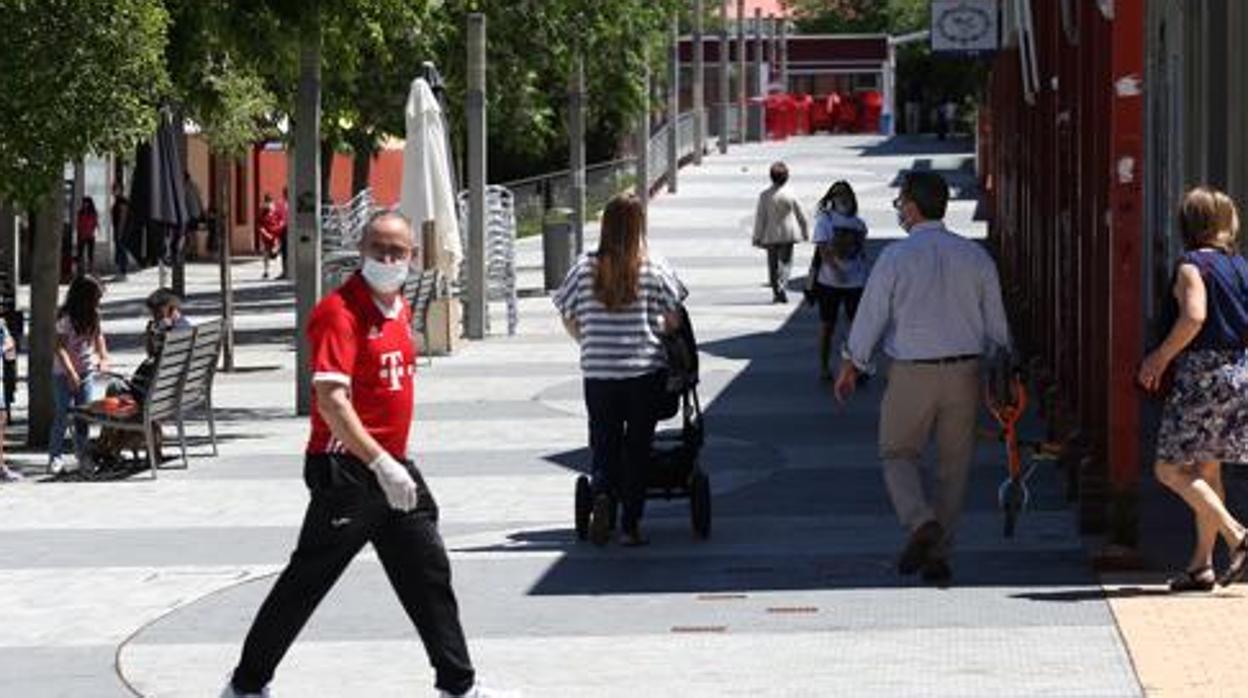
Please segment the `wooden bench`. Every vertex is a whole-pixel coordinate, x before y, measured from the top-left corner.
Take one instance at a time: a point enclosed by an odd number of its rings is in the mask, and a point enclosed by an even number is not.
[[[430,268],[420,271],[411,276],[404,287],[404,295],[411,309],[412,317],[412,330],[420,339],[419,354],[428,359],[429,354],[426,350],[428,346],[427,323],[429,308],[436,292],[439,278],[438,270]]]
[[[218,455],[215,431],[215,422],[212,405],[212,389],[224,334],[224,322],[220,319],[200,323],[195,326],[190,356],[187,364],[178,412],[178,431],[180,441],[185,442],[185,418],[199,407],[205,412],[213,456]]]
[[[162,422],[180,420],[182,395],[194,344],[196,328],[186,328],[166,333],[141,405],[128,412],[112,412],[101,410],[99,403],[71,408],[73,418],[117,430],[139,432],[143,434],[152,477],[156,479],[160,457],[155,436]],[[185,438],[180,438],[182,469],[187,467]]]

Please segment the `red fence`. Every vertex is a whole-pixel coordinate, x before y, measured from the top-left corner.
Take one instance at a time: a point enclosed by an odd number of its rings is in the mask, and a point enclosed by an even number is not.
[[[1135,88],[1144,73],[1144,9],[1141,3],[1118,3],[1111,21],[1095,3],[1080,3],[1064,24],[1059,3],[1032,3],[1038,83],[1031,103],[1024,92],[1022,59],[1017,48],[1001,51],[992,68],[988,105],[981,117],[981,150],[991,221],[989,234],[998,253],[1016,341],[1032,362],[1048,397],[1046,415],[1051,438],[1060,443],[1085,531],[1102,530],[1108,522],[1116,542],[1133,543],[1136,487],[1141,468],[1139,395],[1133,377],[1143,350],[1142,249],[1143,110],[1141,92]]]

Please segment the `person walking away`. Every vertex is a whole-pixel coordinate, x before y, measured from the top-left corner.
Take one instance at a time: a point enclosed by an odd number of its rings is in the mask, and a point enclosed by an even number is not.
[[[808,226],[800,203],[788,188],[789,170],[783,162],[775,162],[770,169],[771,185],[760,194],[755,217],[752,244],[767,251],[769,283],[773,293],[773,303],[788,303],[786,288],[790,274],[794,243],[809,239]]]
[[[247,635],[239,661],[221,696],[264,696],[278,664],[324,596],[364,545],[371,542],[403,607],[420,635],[443,697],[497,698],[515,694],[487,689],[477,682],[460,623],[448,557],[438,530],[438,508],[431,491],[406,453],[414,406],[415,346],[410,330],[411,310],[400,293],[409,273],[414,242],[410,223],[400,214],[385,211],[373,217],[364,228],[360,249],[363,269],[316,305],[306,329],[311,348],[314,390],[310,437],[306,449],[304,478],[311,495],[296,550],[260,608]]]
[[[113,243],[114,262],[116,269],[116,275],[113,281],[125,281],[128,270],[128,254],[124,244],[124,240],[129,220],[130,204],[121,185],[114,185],[113,195],[114,199],[110,212],[110,218]]]
[[[1170,314],[1176,318],[1164,341],[1143,360],[1137,377],[1143,388],[1157,392],[1168,369],[1173,369],[1173,384],[1164,403],[1158,436],[1154,471],[1158,480],[1186,502],[1195,516],[1196,542],[1184,572],[1168,581],[1171,591],[1209,591],[1217,581],[1226,586],[1242,578],[1248,565],[1248,540],[1244,526],[1227,509],[1221,475],[1222,462],[1248,462],[1248,353],[1244,344],[1248,334],[1248,263],[1237,253],[1238,213],[1234,203],[1225,193],[1203,185],[1187,192],[1180,206],[1178,225],[1185,252],[1180,258],[1173,278]],[[1230,550],[1230,565],[1215,579],[1212,554],[1220,536]]]
[[[278,278],[284,280],[290,278],[289,269],[288,247],[290,215],[289,214],[288,189],[283,187],[281,198],[275,204],[275,210],[279,226],[278,230],[280,254],[282,265],[282,270]]]
[[[9,482],[20,482],[23,478],[22,474],[15,469],[9,467],[4,460],[4,434],[7,421],[7,406],[4,391],[0,389],[0,483]],[[16,344],[4,320],[0,318],[0,349],[6,359],[16,358]],[[3,384],[5,366],[4,362],[0,362],[0,385]]]
[[[816,249],[812,259],[808,281],[811,302],[817,304],[821,323],[820,328],[819,376],[821,380],[832,380],[830,368],[831,348],[840,309],[844,305],[849,323],[853,323],[869,272],[865,243],[868,232],[866,225],[857,215],[858,207],[856,196],[850,184],[843,180],[833,184],[818,205],[813,239]]]
[[[57,338],[52,369],[53,375],[55,406],[49,439],[49,472],[55,475],[67,470],[63,457],[64,437],[71,406],[85,405],[104,397],[102,383],[97,378],[98,374],[106,372],[110,361],[105,338],[101,325],[100,304],[104,287],[92,276],[78,276],[71,282],[64,304],[59,311],[56,326]],[[89,425],[81,420],[74,420],[74,443],[78,466],[88,465],[87,444]]]
[[[944,179],[934,172],[910,172],[905,176],[900,195],[894,202],[901,226],[909,237],[886,248],[872,269],[851,332],[834,393],[842,403],[853,393],[860,372],[870,370],[876,347],[881,343],[891,362],[880,415],[879,446],[886,485],[895,510],[909,537],[898,561],[898,571],[905,576],[921,571],[924,581],[945,586],[951,580],[950,555],[976,441],[976,420],[980,398],[980,355],[1011,346],[995,263],[982,246],[947,229],[943,222],[950,192]],[[924,448],[935,431],[939,460],[931,496],[925,495],[920,467]]]
[[[265,193],[263,199],[257,222],[263,257],[263,279],[270,279],[269,269],[271,260],[276,257],[280,241],[282,224],[272,197],[269,193]]]
[[[174,254],[175,262],[179,260],[184,261],[188,255],[193,256],[197,254],[198,245],[196,241],[201,227],[205,224],[206,216],[201,194],[198,186],[194,179],[188,171],[184,171],[184,189],[186,213],[187,217],[186,232],[180,239],[175,238],[176,250]]]
[[[688,291],[664,261],[648,254],[644,205],[634,194],[613,197],[603,212],[598,250],[580,257],[552,299],[568,332],[579,344],[584,393],[589,419],[594,501],[590,522],[590,540],[600,546],[606,543],[613,523],[611,497],[618,494],[623,506],[621,545],[638,546],[648,543],[639,526],[644,510],[645,478],[667,364],[660,336],[679,327],[679,308]]]
[[[99,223],[99,217],[92,197],[86,195],[83,199],[76,217],[77,267],[77,275],[81,276],[92,273],[94,269],[94,254],[96,235]]]

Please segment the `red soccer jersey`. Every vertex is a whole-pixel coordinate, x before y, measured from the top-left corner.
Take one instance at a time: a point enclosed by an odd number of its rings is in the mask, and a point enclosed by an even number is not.
[[[401,460],[406,457],[408,437],[414,409],[415,344],[412,336],[410,308],[400,297],[397,317],[389,318],[382,312],[362,277],[357,272],[339,289],[319,302],[312,313],[308,326],[314,382],[327,381],[349,385],[352,404],[369,434],[390,454]],[[312,430],[307,450],[311,454],[347,452],[344,445],[334,437],[318,410],[314,393],[312,408]]]

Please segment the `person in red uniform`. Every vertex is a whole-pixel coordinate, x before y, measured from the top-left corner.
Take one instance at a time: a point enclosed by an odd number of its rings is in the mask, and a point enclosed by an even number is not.
[[[99,216],[92,197],[84,196],[76,218],[77,244],[77,274],[82,275],[92,273],[94,266],[94,254],[96,237],[99,221]]]
[[[498,698],[512,694],[484,688],[476,681],[458,615],[449,561],[437,527],[438,508],[418,469],[406,458],[414,403],[415,350],[409,308],[399,292],[407,277],[413,249],[411,224],[398,213],[380,213],[366,225],[361,244],[362,270],[313,309],[307,330],[311,348],[314,387],[311,435],[307,445],[303,477],[311,495],[295,552],[260,608],[245,641],[240,660],[222,694],[223,698],[268,695],[267,686],[287,650],[326,593],[365,544],[371,542],[397,595],[423,641],[442,697]]]
[[[257,219],[257,224],[263,257],[263,279],[268,279],[270,262],[278,253],[285,224],[279,211],[270,194],[264,193]]]

